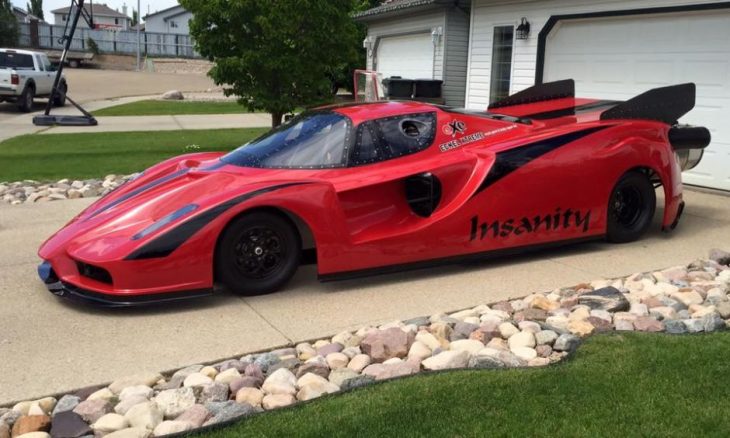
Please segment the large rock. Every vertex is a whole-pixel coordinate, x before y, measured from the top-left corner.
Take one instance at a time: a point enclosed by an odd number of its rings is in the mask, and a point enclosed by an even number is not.
[[[193,428],[189,423],[181,421],[163,421],[154,429],[153,433],[155,437],[185,432],[190,430]]]
[[[427,359],[422,362],[423,367],[428,370],[438,370],[460,368],[467,367],[470,355],[468,351],[444,351]]]
[[[236,402],[241,403],[246,403],[254,407],[261,406],[262,401],[265,394],[262,390],[256,388],[244,387],[239,390],[236,394],[235,398]]]
[[[185,98],[184,97],[183,93],[178,90],[171,90],[164,93],[163,92],[162,99],[165,100],[182,100]]]
[[[200,404],[196,404],[187,410],[174,420],[178,421],[182,421],[191,424],[193,428],[199,427],[210,417],[210,413],[206,407]]]
[[[564,351],[571,352],[575,350],[580,344],[580,338],[574,335],[570,334],[561,334],[556,340],[552,348],[557,351]]]
[[[200,372],[196,372],[189,375],[184,379],[183,384],[184,387],[192,387],[201,386],[209,384],[213,382],[212,378]]]
[[[512,336],[520,332],[520,331],[514,324],[507,322],[505,322],[500,324],[498,328],[500,333],[503,338],[508,339]]]
[[[503,368],[506,366],[501,360],[496,357],[483,355],[475,355],[469,358],[468,367],[471,368],[486,369]]]
[[[403,358],[407,356],[410,344],[409,339],[409,335],[399,328],[394,327],[385,330],[381,330],[368,334],[363,340],[360,346],[363,353],[369,355],[374,362],[382,362],[394,357]]]
[[[58,401],[53,409],[52,416],[54,416],[62,412],[70,411],[74,409],[80,402],[80,398],[74,395],[67,394],[62,397]]]
[[[100,418],[92,425],[92,429],[96,432],[102,434],[108,434],[128,427],[129,423],[127,419],[123,416],[115,413],[110,413],[105,415]]]
[[[712,332],[726,328],[726,324],[718,312],[713,312],[705,315],[700,319],[703,325],[705,332]]]
[[[89,423],[93,423],[104,415],[112,411],[112,406],[108,401],[100,399],[95,400],[86,400],[78,404],[72,411],[79,415]]]
[[[508,339],[508,345],[510,349],[514,351],[515,349],[520,348],[526,347],[531,348],[535,347],[536,343],[535,337],[533,333],[529,332],[520,332],[515,334]]]
[[[203,386],[198,401],[203,404],[210,402],[220,402],[228,400],[229,396],[229,385],[219,382],[216,382]]]
[[[664,323],[666,332],[672,334],[680,334],[688,332],[686,325],[680,320],[665,320]]]
[[[192,387],[184,387],[182,388],[165,390],[160,392],[153,400],[154,400],[162,413],[164,417],[169,419],[177,417],[191,407],[196,404],[196,398]]]
[[[226,402],[219,402],[207,403],[206,408],[211,412],[212,417],[205,422],[204,425],[209,425],[227,421],[236,418],[256,412],[256,409],[251,405],[244,403],[238,403],[235,401],[228,401]]]
[[[122,390],[118,397],[120,401],[124,400],[131,397],[136,397],[140,396],[149,399],[153,394],[153,390],[151,387],[144,385],[137,385],[128,387]]]
[[[455,341],[450,343],[450,349],[454,351],[466,351],[470,354],[474,354],[483,348],[484,348],[484,344],[476,340],[463,339]]]
[[[558,337],[559,335],[555,332],[551,330],[543,330],[535,334],[535,340],[537,345],[552,345]]]
[[[150,400],[140,395],[134,395],[136,396],[131,396],[121,401],[114,406],[114,412],[118,414],[123,415],[132,407],[138,404],[146,402]]]
[[[364,354],[358,354],[351,359],[347,366],[350,369],[356,372],[360,372],[371,363],[371,359],[368,355]]]
[[[163,421],[163,412],[160,410],[155,402],[147,402],[136,405],[129,409],[125,415],[125,416],[132,428],[143,428],[151,431],[159,424]]]
[[[358,375],[358,376],[348,379],[343,382],[341,386],[341,390],[344,391],[365,386],[375,382],[375,378],[371,376],[367,375]]]
[[[78,438],[86,435],[93,434],[93,431],[81,416],[69,410],[57,412],[54,416],[53,415],[50,434],[55,438]]]
[[[327,379],[336,386],[340,387],[344,381],[355,377],[359,375],[358,373],[351,369],[347,368],[340,368],[332,371]]]
[[[379,363],[371,364],[362,371],[363,375],[367,375],[372,377],[376,380],[381,380],[403,376],[417,373],[419,368],[417,365],[408,361],[400,361],[396,363]]]
[[[611,312],[624,311],[629,310],[630,306],[630,302],[626,298],[619,290],[613,287],[609,286],[579,296],[578,300],[579,304],[586,305],[593,309],[599,309]]]
[[[319,376],[312,374],[308,374],[308,376],[312,377],[302,384],[297,394],[297,399],[303,401],[304,401],[319,397],[324,394],[334,393],[340,390],[338,386]]]
[[[277,370],[268,377],[263,383],[262,388],[266,393],[273,394],[287,394],[294,395],[296,392],[296,386],[297,380],[294,374],[287,369],[282,368]]]
[[[637,317],[633,324],[634,324],[634,328],[638,331],[647,332],[659,332],[664,331],[664,323],[655,319],[651,317],[645,316],[640,316],[642,317]]]
[[[325,378],[329,375],[330,371],[329,367],[325,361],[320,362],[320,361],[309,359],[313,361],[304,363],[297,371],[296,376],[300,377],[306,374],[311,373],[319,375]],[[321,358],[321,356],[316,356],[312,359],[319,357]]]
[[[242,375],[240,373],[236,368],[228,368],[215,376],[214,381],[225,384],[227,386],[231,382]],[[245,371],[245,366],[244,369]]]
[[[262,404],[263,408],[267,410],[283,407],[293,404],[296,400],[293,395],[289,394],[269,394],[264,397]]]
[[[51,418],[46,415],[26,415],[19,418],[14,424],[12,431],[12,436],[14,437],[33,432],[47,432],[51,426]]]

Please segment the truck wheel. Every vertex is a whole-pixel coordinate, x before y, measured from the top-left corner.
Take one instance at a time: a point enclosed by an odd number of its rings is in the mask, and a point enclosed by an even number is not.
[[[610,242],[621,243],[634,241],[641,237],[651,224],[656,209],[656,196],[653,185],[647,175],[638,171],[629,171],[620,178],[613,190],[609,201],[607,223],[607,238]]]
[[[74,59],[75,60],[69,60],[69,67],[74,68],[79,68],[80,64],[79,61]]]
[[[287,283],[299,267],[301,256],[301,239],[293,225],[284,218],[274,214],[263,212],[254,212],[242,216],[231,222],[222,234],[216,247],[214,266],[215,278],[220,281],[231,291],[237,294],[248,296],[275,292]]]
[[[53,104],[57,107],[61,107],[65,106],[66,102],[67,85],[66,82],[62,82],[59,86],[56,95],[55,93]]]
[[[33,86],[26,85],[24,90],[18,100],[18,109],[23,112],[28,112],[32,111],[35,94],[35,90]]]

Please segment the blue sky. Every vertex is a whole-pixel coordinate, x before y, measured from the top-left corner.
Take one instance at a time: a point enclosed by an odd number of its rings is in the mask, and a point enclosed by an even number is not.
[[[141,0],[140,3],[141,4],[142,16],[146,15],[149,11],[151,13],[168,8],[177,4],[177,0]],[[70,6],[71,0],[43,0],[43,7],[46,21],[53,22],[53,17],[50,11],[58,8]],[[105,4],[114,9],[122,10],[122,6],[126,4],[128,8],[128,13],[131,17],[132,9],[137,7],[137,0],[102,0],[98,1],[93,1],[93,4]],[[25,9],[27,0],[11,0],[12,4]]]

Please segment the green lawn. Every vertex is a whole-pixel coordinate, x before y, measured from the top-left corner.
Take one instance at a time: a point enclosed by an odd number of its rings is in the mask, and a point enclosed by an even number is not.
[[[730,359],[730,332],[707,335],[622,334],[593,336],[583,345],[572,360],[543,369],[483,370],[456,371],[406,378],[327,397],[304,405],[251,417],[226,428],[203,432],[207,438],[241,437],[338,436],[406,437],[581,436],[640,436],[666,437],[709,436],[726,437],[730,435]]]
[[[142,100],[143,101],[132,102],[102,109],[92,112],[96,116],[135,116],[158,115],[176,115],[199,114],[225,114],[246,113],[250,112],[246,108],[234,101],[216,102],[182,101]]]
[[[243,129],[199,130],[143,132],[59,134],[50,134],[46,135],[34,134],[12,138],[0,143],[0,181],[15,181],[27,179],[43,180],[57,180],[63,178],[80,179],[104,176],[108,174],[127,174],[137,172],[167,158],[185,153],[207,151],[227,151],[243,144],[268,130],[264,128],[247,128]]]

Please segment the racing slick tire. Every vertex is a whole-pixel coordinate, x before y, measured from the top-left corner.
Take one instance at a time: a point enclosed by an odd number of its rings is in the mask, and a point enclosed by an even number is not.
[[[215,252],[215,278],[231,291],[237,294],[247,296],[266,294],[277,291],[289,281],[296,271],[300,263],[302,248],[300,236],[292,224],[287,220],[275,214],[264,212],[253,212],[239,217],[230,223],[221,235]]]
[[[626,173],[620,178],[613,190],[609,201],[607,223],[607,240],[616,243],[623,243],[635,241],[641,237],[652,223],[656,207],[656,196],[653,185],[648,176],[644,173],[634,170]]]
[[[33,100],[35,96],[35,88],[31,85],[26,85],[18,100],[17,104],[18,108],[21,112],[28,112],[32,111],[33,107]]]
[[[66,95],[68,87],[65,81],[59,85],[58,89],[58,93],[56,93],[54,97],[53,104],[56,107],[61,107],[65,106],[66,102]]]

